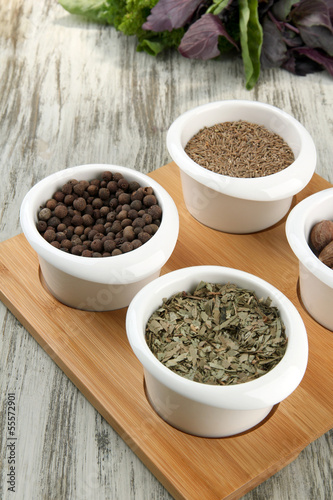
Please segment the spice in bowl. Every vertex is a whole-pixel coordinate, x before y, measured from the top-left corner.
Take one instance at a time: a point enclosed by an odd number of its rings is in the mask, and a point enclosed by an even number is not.
[[[211,385],[229,385],[247,382],[258,378],[264,375],[277,365],[286,352],[287,342],[284,325],[277,308],[271,305],[271,299],[258,299],[254,292],[230,283],[224,284],[207,283],[201,280],[193,293],[183,292],[177,293],[164,300],[162,304],[150,317],[147,323],[145,332],[147,345],[160,362],[175,373],[190,380]]]
[[[62,251],[85,257],[106,257],[118,255],[132,251],[147,242],[157,231],[161,222],[162,212],[152,187],[148,186],[143,187],[136,181],[128,182],[122,174],[117,172],[105,171],[100,177],[89,181],[72,179],[64,184],[40,209],[38,213],[37,229],[47,242]]]
[[[260,125],[243,120],[229,121],[203,128],[188,141],[185,147],[185,151],[190,158],[201,166],[216,173],[232,177],[245,178],[264,177],[283,170],[293,163],[295,159],[293,152],[287,143],[277,134]]]

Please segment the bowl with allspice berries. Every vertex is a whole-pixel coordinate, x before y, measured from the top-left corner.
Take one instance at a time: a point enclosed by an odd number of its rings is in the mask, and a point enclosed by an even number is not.
[[[333,331],[333,315],[332,311],[333,297],[333,187],[318,192],[304,199],[293,208],[288,216],[286,223],[286,235],[290,246],[299,261],[299,286],[302,303],[311,316],[319,323],[328,329]]]
[[[282,219],[290,208],[293,196],[303,189],[310,180],[315,170],[316,162],[316,149],[310,134],[296,119],[284,111],[269,104],[247,100],[225,100],[202,105],[185,112],[172,123],[167,134],[167,147],[170,155],[179,168],[185,204],[191,215],[204,225],[223,232],[243,234],[256,232],[268,228]]]
[[[105,164],[90,164],[68,168],[57,172],[43,179],[33,186],[26,195],[21,205],[20,216],[21,227],[26,238],[38,255],[42,282],[55,298],[68,306],[84,310],[101,311],[113,310],[126,307],[140,288],[159,275],[162,267],[172,254],[178,237],[179,219],[177,208],[172,198],[162,186],[145,174],[130,168]]]
[[[127,336],[134,353],[143,366],[147,398],[158,415],[171,425],[187,433],[204,437],[226,437],[246,431],[266,420],[278,403],[287,398],[300,384],[306,369],[308,357],[308,343],[306,329],[298,311],[286,296],[269,283],[256,276],[240,270],[219,266],[204,265],[179,269],[165,274],[148,284],[134,297],[127,310],[126,321]]]

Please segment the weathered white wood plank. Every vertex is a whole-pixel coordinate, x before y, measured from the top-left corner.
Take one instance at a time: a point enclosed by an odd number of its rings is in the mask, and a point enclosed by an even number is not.
[[[325,73],[299,78],[279,69],[264,72],[255,90],[245,91],[241,61],[203,62],[189,61],[174,53],[164,54],[156,59],[135,51],[135,39],[125,37],[111,28],[93,25],[69,15],[53,0],[9,0],[0,4],[0,239],[4,240],[20,233],[19,208],[24,195],[33,184],[48,174],[69,166],[93,162],[118,164],[149,172],[170,161],[165,143],[166,132],[172,121],[182,112],[198,104],[221,99],[254,99],[273,104],[294,115],[312,134],[318,150],[318,173],[333,183],[332,159],[333,155],[333,80]],[[0,495],[4,500],[15,498],[7,488],[6,405],[8,393],[15,393],[17,408],[17,470],[15,499],[29,499],[164,500],[172,498],[122,440],[94,409],[5,307],[0,303],[0,400]],[[333,497],[332,430],[307,447],[295,461],[244,497],[248,500],[326,500]]]

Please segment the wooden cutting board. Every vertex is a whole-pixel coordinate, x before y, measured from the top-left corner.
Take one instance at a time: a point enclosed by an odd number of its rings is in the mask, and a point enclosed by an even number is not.
[[[180,234],[174,253],[162,270],[163,274],[182,267],[211,264],[237,268],[254,274],[268,281],[287,295],[299,311],[305,323],[309,339],[309,361],[306,373],[300,385],[291,396],[275,407],[267,419],[253,430],[233,437],[214,439],[195,437],[174,429],[154,413],[145,396],[142,367],[132,352],[126,337],[125,326],[126,309],[110,312],[87,312],[75,310],[61,304],[48,293],[41,282],[37,255],[21,234],[0,244],[0,298],[43,348],[176,499],[201,500],[237,499],[292,461],[303,448],[333,427],[333,333],[317,324],[302,307],[298,293],[298,262],[290,249],[285,236],[285,218],[270,229],[250,235],[234,235],[218,232],[201,225],[188,214],[183,201],[178,168],[173,162],[149,174],[170,193],[177,205],[180,217]],[[295,198],[294,203],[315,192],[332,186],[316,174],[307,187]]]

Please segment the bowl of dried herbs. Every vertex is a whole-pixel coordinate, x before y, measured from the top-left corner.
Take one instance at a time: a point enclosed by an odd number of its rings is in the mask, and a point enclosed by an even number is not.
[[[308,355],[308,344],[305,326],[297,310],[287,297],[269,283],[251,274],[235,269],[217,266],[196,266],[177,270],[161,276],[144,287],[130,303],[126,318],[126,329],[128,338],[134,353],[143,366],[147,398],[158,415],[172,426],[190,434],[207,437],[221,437],[233,435],[249,430],[264,420],[276,406],[298,387],[306,370]]]
[[[192,216],[200,222],[214,229],[230,233],[244,234],[262,230],[275,224],[285,216],[291,206],[292,198],[308,184],[315,170],[316,162],[316,148],[310,135],[301,123],[284,111],[269,104],[247,100],[225,100],[202,105],[185,112],[172,122],[167,134],[167,147],[170,155],[179,168],[185,204]]]

